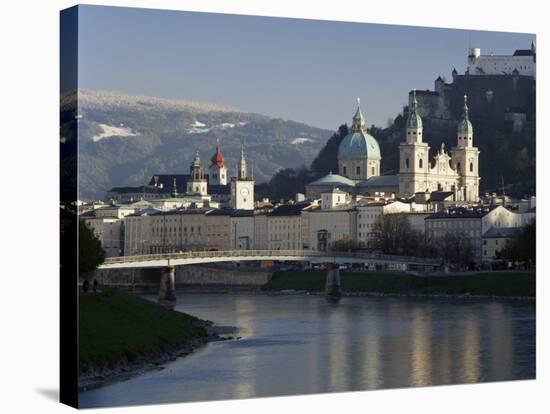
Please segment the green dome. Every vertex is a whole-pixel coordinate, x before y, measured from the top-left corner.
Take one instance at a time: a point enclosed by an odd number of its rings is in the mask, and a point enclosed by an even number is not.
[[[420,116],[417,111],[417,109],[416,90],[413,90],[413,101],[412,101],[407,122],[407,126],[406,124],[407,129],[422,129],[422,120]]]
[[[338,153],[338,159],[348,159],[367,158],[381,160],[381,155],[379,145],[375,138],[368,134],[365,128],[365,120],[359,106],[360,101],[358,97],[357,101],[358,105],[357,110],[352,120],[352,126],[349,133],[342,141],[339,146]]]
[[[346,177],[342,176],[338,174],[333,174],[332,172],[327,175],[307,185],[318,186],[333,186],[352,187],[356,184],[354,181]]]
[[[365,158],[381,160],[381,154],[379,145],[375,138],[364,131],[359,132],[352,132],[346,136],[340,144],[338,152],[338,159]]]
[[[470,135],[473,134],[473,127],[469,119],[469,115],[467,103],[467,95],[464,95],[464,100],[463,117],[461,121],[459,121],[457,131],[458,134],[466,134]]]
[[[195,157],[191,165],[193,167],[201,167],[201,163],[198,150],[197,151]]]
[[[473,127],[471,123],[468,119],[464,119],[460,121],[459,120],[458,128],[457,132],[459,133],[457,134],[473,134]]]

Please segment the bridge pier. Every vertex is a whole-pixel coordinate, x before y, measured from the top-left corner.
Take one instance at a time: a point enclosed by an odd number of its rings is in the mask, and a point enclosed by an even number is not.
[[[167,308],[173,310],[176,304],[175,279],[175,266],[168,266],[161,269],[160,287],[159,292],[158,304]]]
[[[325,288],[325,296],[327,300],[333,302],[337,302],[341,299],[342,293],[341,289],[340,272],[338,265],[329,265],[327,272]]]

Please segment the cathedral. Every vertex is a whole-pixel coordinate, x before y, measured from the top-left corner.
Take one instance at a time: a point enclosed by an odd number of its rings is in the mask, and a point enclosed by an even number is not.
[[[306,195],[310,198],[319,198],[322,192],[328,192],[338,188],[354,195],[373,196],[377,194],[394,195],[404,198],[411,198],[420,193],[424,197],[434,192],[445,192],[458,202],[477,202],[479,198],[479,178],[478,171],[479,151],[473,144],[473,128],[468,115],[467,97],[465,95],[462,119],[458,123],[456,145],[447,153],[443,143],[430,163],[430,147],[423,139],[422,120],[418,112],[416,91],[413,91],[406,126],[405,141],[399,144],[400,163],[398,175],[380,175],[381,152],[379,145],[375,138],[369,134],[365,126],[365,120],[358,104],[349,133],[341,142],[338,151],[338,174],[330,174],[306,185]]]
[[[435,155],[433,165],[429,161],[430,146],[423,141],[423,134],[422,120],[418,113],[416,92],[414,91],[406,126],[406,140],[399,145],[400,158],[399,185],[398,195],[402,197],[409,197],[419,193],[430,193],[437,191],[452,192],[456,201],[477,202],[479,198],[479,184],[480,178],[478,174],[479,151],[473,144],[473,128],[468,116],[467,95],[464,96],[464,105],[462,119],[458,122],[457,133],[457,142],[448,155],[443,144]]]

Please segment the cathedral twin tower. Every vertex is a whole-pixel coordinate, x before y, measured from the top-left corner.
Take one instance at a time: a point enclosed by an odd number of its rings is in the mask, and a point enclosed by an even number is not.
[[[367,132],[363,115],[358,105],[349,133],[341,142],[338,151],[338,175],[331,174],[315,182],[309,184],[309,194],[315,194],[312,187],[328,187],[337,185],[356,194],[372,195],[377,192],[392,193],[405,198],[410,198],[419,193],[426,194],[438,191],[452,193],[454,201],[471,202],[479,202],[479,179],[478,170],[479,150],[473,146],[473,128],[468,115],[467,97],[465,95],[462,119],[458,122],[457,135],[457,142],[448,155],[443,144],[435,156],[433,165],[430,161],[429,144],[423,141],[423,130],[422,119],[419,115],[415,89],[412,94],[407,121],[405,141],[399,144],[400,165],[398,175],[380,175],[381,152],[377,140]]]
[[[462,119],[458,122],[457,135],[457,145],[451,149],[449,156],[445,151],[444,144],[436,155],[434,165],[430,167],[429,156],[430,146],[422,140],[423,127],[421,118],[417,110],[416,91],[413,91],[413,96],[406,127],[406,141],[399,144],[400,158],[399,183],[399,196],[412,196],[416,193],[442,191],[454,193],[456,201],[477,202],[479,198],[479,177],[478,172],[479,150],[473,146],[473,128],[469,118],[466,94],[464,98],[464,105]]]

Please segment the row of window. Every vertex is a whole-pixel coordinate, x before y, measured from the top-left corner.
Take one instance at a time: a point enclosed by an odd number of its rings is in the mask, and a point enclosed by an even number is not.
[[[360,175],[361,173],[361,168],[360,166],[356,166],[356,170],[355,173],[356,175]],[[347,166],[343,166],[342,168],[342,172],[344,176],[347,176]],[[376,168],[377,167],[373,166],[371,168],[371,175],[373,175],[373,177],[376,173]]]
[[[459,228],[469,228],[474,229],[479,227],[480,222],[477,220],[467,220],[453,219],[455,220],[443,221],[431,221],[427,222],[428,227],[433,228],[443,228],[441,229],[450,228],[456,229]]]
[[[180,226],[178,227],[163,227],[159,228],[153,227],[152,229],[152,233],[155,234],[165,233],[180,232],[182,231],[182,227]],[[196,227],[192,226],[190,228],[190,233],[194,233],[195,228]],[[197,225],[197,233],[201,234],[201,227]],[[183,232],[186,233],[188,229],[187,226],[183,226]]]

